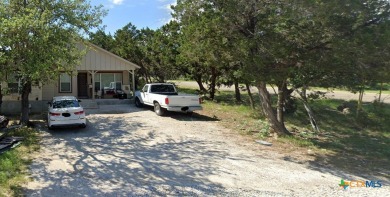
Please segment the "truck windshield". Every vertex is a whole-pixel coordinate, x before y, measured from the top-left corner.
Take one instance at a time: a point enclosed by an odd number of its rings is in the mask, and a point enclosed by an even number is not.
[[[166,93],[175,93],[175,89],[174,89],[173,85],[152,85],[151,88],[151,92]]]

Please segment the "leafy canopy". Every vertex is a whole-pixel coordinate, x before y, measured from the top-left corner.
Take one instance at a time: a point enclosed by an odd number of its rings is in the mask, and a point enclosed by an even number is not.
[[[79,62],[83,54],[77,44],[84,42],[83,41],[82,35],[86,35],[92,28],[98,27],[101,22],[101,17],[106,13],[99,7],[94,7],[90,5],[88,1],[82,0],[69,1],[57,0],[16,0],[10,1],[4,0],[0,2],[0,58],[1,64],[6,65],[13,71],[17,71],[23,83],[30,83],[34,81],[46,82],[58,76],[59,71],[72,71]]]

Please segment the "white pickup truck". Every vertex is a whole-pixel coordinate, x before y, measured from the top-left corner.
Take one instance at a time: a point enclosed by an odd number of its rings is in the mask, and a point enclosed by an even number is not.
[[[154,83],[150,84],[146,84],[141,91],[136,91],[135,96],[135,104],[137,107],[141,107],[144,105],[154,106],[154,110],[156,114],[160,116],[163,115],[166,110],[171,111],[181,112],[185,112],[190,113],[196,110],[202,110],[201,102],[201,98],[199,96],[195,95],[178,94],[174,85],[167,83]]]

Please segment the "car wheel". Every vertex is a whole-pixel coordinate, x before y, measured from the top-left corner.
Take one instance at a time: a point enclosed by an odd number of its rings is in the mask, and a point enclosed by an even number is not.
[[[161,108],[160,104],[157,102],[155,102],[154,105],[154,110],[157,115],[161,116],[165,113],[165,109]]]
[[[82,124],[81,126],[80,124],[80,128],[86,128],[86,124]]]
[[[139,108],[143,107],[143,105],[140,101],[138,97],[136,97],[135,100],[135,106]]]

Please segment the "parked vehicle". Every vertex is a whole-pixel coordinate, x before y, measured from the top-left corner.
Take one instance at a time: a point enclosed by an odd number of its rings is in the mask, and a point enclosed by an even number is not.
[[[199,96],[195,95],[181,94],[179,95],[174,85],[167,83],[154,83],[150,84],[146,84],[141,91],[136,91],[135,96],[135,104],[137,107],[141,107],[145,105],[153,106],[156,114],[160,116],[164,114],[166,110],[167,111],[185,112],[190,113],[196,110],[202,110],[201,102],[201,98]]]
[[[83,108],[80,104],[80,100],[73,96],[56,96],[58,97],[53,97],[52,101],[47,104],[49,104],[48,111],[48,128],[53,129],[54,127],[67,126],[78,126],[82,128],[86,128],[86,121],[85,112]]]

